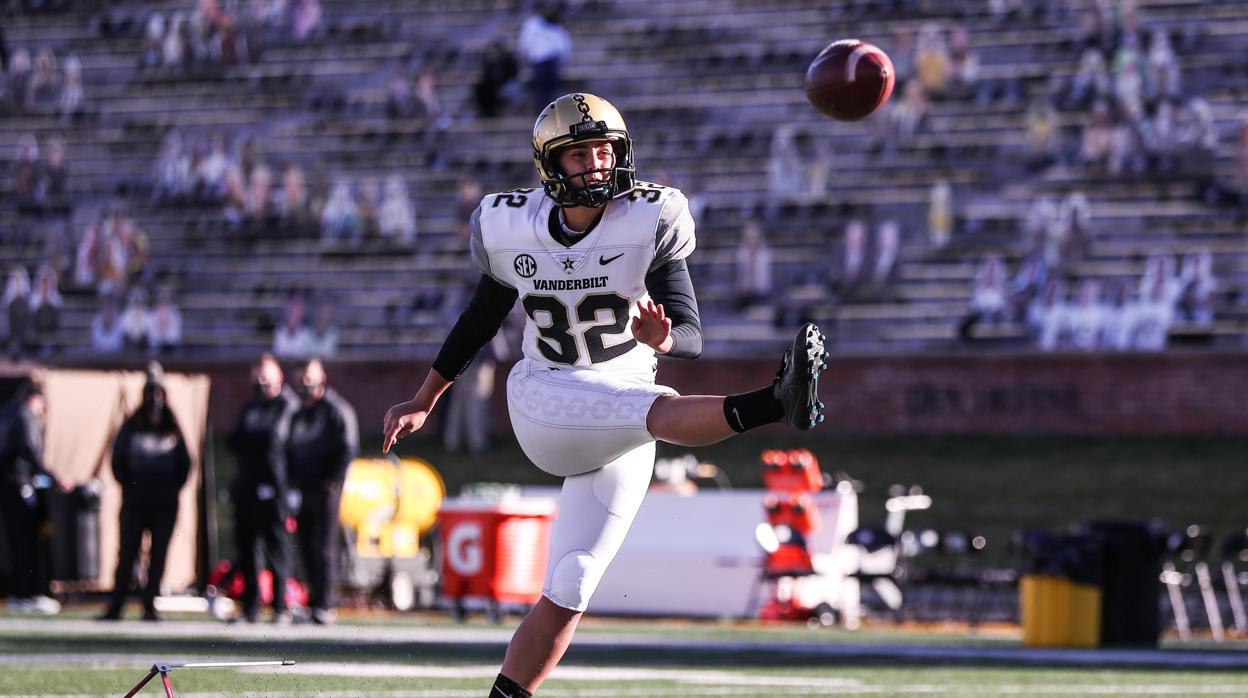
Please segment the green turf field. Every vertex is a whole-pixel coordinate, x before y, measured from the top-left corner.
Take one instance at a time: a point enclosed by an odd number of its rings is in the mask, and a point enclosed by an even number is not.
[[[734,696],[746,698],[846,695],[917,696],[1042,696],[1248,695],[1248,673],[1241,642],[1197,654],[1178,647],[1140,657],[1130,652],[1084,652],[1057,659],[1028,655],[1009,634],[944,632],[937,635],[887,628],[856,632],[788,626],[700,621],[621,621],[591,618],[563,665],[541,690],[540,696]],[[178,696],[388,696],[392,698],[484,698],[515,620],[500,628],[480,622],[457,626],[436,615],[348,621],[335,628],[248,626],[233,627],[206,621],[178,621],[156,625],[133,622],[105,625],[69,618],[33,620],[0,615],[0,696],[123,696],[156,662],[293,659],[297,665],[284,668],[175,670],[171,675]],[[1219,669],[1190,666],[1188,657],[1231,658],[1236,666]],[[149,684],[140,695],[164,695],[158,680]]]
[[[1070,698],[1074,696],[1182,696],[1199,695],[1248,696],[1248,680],[1242,676],[1162,672],[979,669],[906,668],[901,670],[854,667],[796,670],[744,668],[727,671],[692,671],[677,667],[662,667],[628,679],[628,666],[604,671],[603,679],[593,680],[580,671],[577,678],[549,680],[537,695],[555,697],[660,697],[733,696],[739,698],[820,698],[837,695],[872,695],[908,698],[923,696],[1027,696],[1031,698]],[[486,698],[493,670],[482,667],[465,667],[461,672],[470,678],[416,676],[376,677],[350,677],[274,671],[241,672],[223,669],[171,674],[177,696],[263,696],[267,697],[304,696],[375,696],[393,698]],[[63,696],[123,696],[144,673],[136,666],[130,669],[96,667],[76,668],[71,672],[55,669],[30,669],[0,674],[0,695]],[[138,695],[164,696],[158,680],[148,684]]]

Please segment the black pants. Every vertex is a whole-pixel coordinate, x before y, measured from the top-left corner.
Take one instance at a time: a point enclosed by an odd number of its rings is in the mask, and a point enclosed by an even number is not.
[[[474,84],[474,99],[478,115],[487,118],[492,118],[498,116],[503,106],[503,100],[500,93],[502,85],[489,81],[482,81]]]
[[[43,547],[38,538],[40,516],[34,500],[26,501],[21,496],[20,489],[17,485],[5,484],[0,486],[0,515],[2,515],[7,544],[10,570],[8,594],[13,597],[25,599],[45,593]]]
[[[176,492],[168,501],[156,502],[132,501],[124,497],[120,515],[120,552],[110,602],[110,609],[119,609],[123,606],[134,576],[134,568],[139,556],[143,533],[150,532],[151,537],[150,552],[146,584],[141,594],[145,611],[154,611],[154,600],[158,593],[165,568],[166,558],[178,511]]]
[[[297,518],[297,533],[300,550],[309,588],[309,603],[313,609],[331,609],[335,601],[335,593],[339,560],[339,544],[340,534],[339,511],[341,492],[341,483],[334,482],[300,486],[302,502]]]
[[[285,509],[275,500],[262,500],[236,496],[235,542],[237,546],[239,568],[244,577],[245,585],[241,601],[244,615],[253,617],[259,613],[261,603],[258,585],[258,570],[263,568],[266,558],[272,571],[273,593],[272,606],[275,612],[281,613],[287,610],[285,590],[290,565],[289,536],[285,526]]]

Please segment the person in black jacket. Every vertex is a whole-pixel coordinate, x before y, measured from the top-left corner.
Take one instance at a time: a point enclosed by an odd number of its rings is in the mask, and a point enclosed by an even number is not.
[[[100,620],[119,620],[131,584],[144,532],[150,532],[151,538],[147,581],[142,594],[145,621],[159,621],[154,603],[164,572],[166,556],[178,513],[178,496],[188,477],[191,463],[184,437],[166,399],[163,370],[158,362],[149,363],[142,402],[133,414],[124,421],[115,439],[112,456],[112,472],[124,491],[120,517],[120,551],[110,603]]]
[[[61,605],[47,595],[46,549],[39,537],[40,519],[36,489],[54,480],[64,492],[72,489],[73,483],[68,479],[55,477],[45,469],[43,458],[43,422],[47,404],[40,385],[26,380],[0,416],[0,511],[6,536],[11,570],[6,607],[13,612],[57,613]]]
[[[481,70],[477,81],[474,86],[474,99],[478,115],[483,118],[494,118],[499,116],[507,102],[507,92],[510,86],[516,83],[520,73],[520,68],[516,57],[503,40],[499,39],[491,43],[486,49],[481,65]]]
[[[290,484],[298,503],[297,522],[298,539],[308,583],[313,622],[330,625],[336,617],[333,608],[340,536],[339,508],[342,486],[348,466],[358,453],[358,425],[354,409],[327,385],[327,377],[320,359],[310,359],[301,367],[295,387],[300,394],[301,405],[292,418],[287,450]]]
[[[290,542],[286,527],[288,491],[286,457],[286,444],[291,416],[298,407],[298,399],[284,383],[284,374],[276,358],[266,352],[253,369],[254,396],[243,406],[227,442],[236,459],[236,477],[230,490],[235,512],[235,532],[239,566],[245,581],[242,603],[242,619],[252,623],[258,621],[261,605],[257,582],[261,545],[271,566],[273,585],[273,622],[286,625],[291,619],[284,592],[290,564]]]

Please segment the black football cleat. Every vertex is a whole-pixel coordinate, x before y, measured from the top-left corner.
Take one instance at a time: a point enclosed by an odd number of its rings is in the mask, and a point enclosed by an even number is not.
[[[814,323],[805,323],[798,332],[792,346],[786,350],[773,386],[776,398],[781,401],[783,412],[782,422],[803,431],[809,430],[824,420],[824,404],[818,399],[818,385],[819,373],[828,366],[825,361],[828,355],[824,343],[826,338]]]

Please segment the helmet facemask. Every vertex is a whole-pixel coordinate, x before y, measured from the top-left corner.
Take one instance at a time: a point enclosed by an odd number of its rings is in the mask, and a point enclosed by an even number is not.
[[[561,207],[588,207],[595,208],[605,206],[610,200],[634,190],[635,172],[632,157],[631,141],[626,133],[610,130],[596,130],[587,132],[583,138],[571,138],[563,142],[555,141],[547,145],[539,156],[551,177],[542,182],[546,193]],[[558,164],[559,152],[567,147],[588,141],[606,140],[612,144],[616,164],[610,168],[587,169],[574,175],[566,174]],[[603,181],[590,179],[601,172],[608,175]]]

